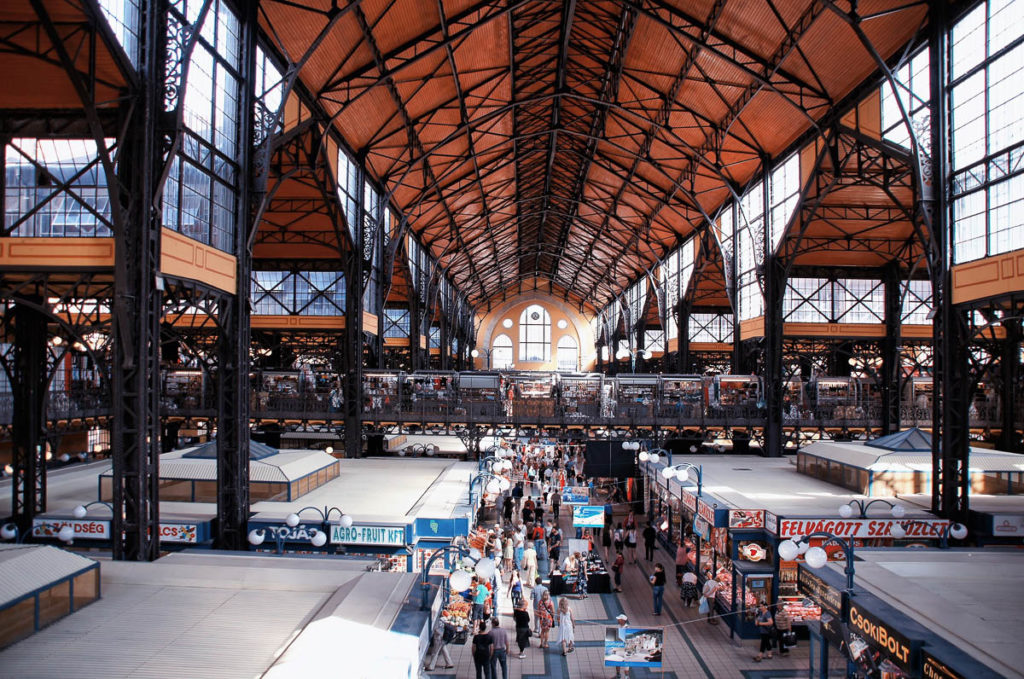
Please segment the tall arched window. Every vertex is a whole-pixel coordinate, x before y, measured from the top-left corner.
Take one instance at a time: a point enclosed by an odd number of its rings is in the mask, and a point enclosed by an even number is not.
[[[490,369],[499,370],[509,369],[513,363],[513,342],[507,335],[501,334],[494,339],[491,356]]]
[[[578,347],[575,338],[569,335],[564,335],[559,339],[557,347],[557,370],[574,372],[578,370]]]
[[[551,345],[551,323],[549,314],[544,308],[538,305],[530,305],[524,310],[519,319],[520,331],[519,360],[526,362],[546,362],[550,361]]]

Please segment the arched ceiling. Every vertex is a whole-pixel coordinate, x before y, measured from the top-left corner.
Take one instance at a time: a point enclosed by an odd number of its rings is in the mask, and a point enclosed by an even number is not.
[[[263,0],[259,17],[267,42],[293,63],[302,63],[299,80],[396,205],[410,217],[411,227],[475,305],[490,306],[528,280],[547,279],[560,289],[599,308],[706,221],[731,195],[759,172],[765,159],[780,154],[877,69],[876,61],[848,25],[850,1],[792,0],[368,0],[347,4],[320,0]],[[926,3],[862,0],[855,4],[861,27],[879,55],[887,59],[914,37],[925,17]]]

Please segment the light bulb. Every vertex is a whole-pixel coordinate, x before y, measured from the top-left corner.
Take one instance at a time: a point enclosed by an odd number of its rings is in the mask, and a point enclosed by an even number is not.
[[[353,524],[353,518],[349,515],[343,514],[340,519],[340,525],[344,528],[350,528]]]
[[[804,540],[800,540],[797,544],[798,549],[798,553],[802,555],[805,554],[809,550],[810,546],[809,542]]]
[[[892,525],[890,532],[891,536],[895,539],[903,539],[906,535],[906,531],[905,527],[901,524],[897,522]]]
[[[18,533],[16,525],[12,523],[8,523],[0,527],[0,535],[3,539],[8,540],[16,538]]]
[[[469,558],[475,561],[480,559],[482,555],[479,549],[475,548],[471,548],[469,551]]]
[[[839,515],[843,518],[848,518],[852,517],[853,509],[850,504],[844,504],[839,507]]]
[[[958,540],[962,540],[966,538],[968,534],[968,528],[962,524],[958,523],[953,523],[950,528],[950,536],[954,539]]]
[[[64,525],[58,532],[58,537],[62,542],[69,543],[73,540],[74,536],[74,531],[73,527],[69,525]]]
[[[248,540],[251,545],[255,546],[259,546],[264,542],[265,538],[265,532],[261,529],[252,529],[248,534]]]
[[[495,569],[495,564],[493,559],[489,558],[483,558],[478,560],[474,568],[474,570],[478,576],[488,581],[494,575]]]
[[[495,494],[499,492],[500,488],[499,484],[497,480],[493,478],[488,481],[486,485],[486,489],[488,493]]]
[[[86,507],[82,505],[78,505],[72,511],[74,518],[78,519],[82,519],[87,515],[87,511]]]
[[[794,561],[799,554],[799,550],[793,539],[788,539],[781,542],[778,547],[778,553],[781,560],[788,561]]]
[[[807,565],[816,569],[820,568],[826,564],[828,559],[826,551],[821,547],[810,547],[804,556]]]
[[[463,570],[459,569],[452,572],[449,577],[449,583],[450,587],[453,591],[460,592],[469,588],[472,581],[472,578],[470,574]]]
[[[675,470],[671,467],[664,467],[661,471],[662,476],[666,479],[671,479],[675,474]]]
[[[692,445],[689,447],[689,451],[692,453],[696,453],[698,449],[696,445]]]
[[[326,532],[322,531],[316,531],[310,539],[312,545],[316,547],[322,547],[326,544],[327,540],[327,536]]]
[[[901,505],[894,505],[891,509],[891,513],[894,518],[902,518],[905,516],[906,512],[905,508]]]
[[[650,462],[654,464],[658,463],[660,459],[660,456],[656,453],[651,453],[649,457]]]
[[[285,522],[287,526],[292,527],[296,527],[300,521],[300,517],[295,513],[291,513],[286,517]]]
[[[638,457],[641,462],[646,462],[650,459],[650,455],[647,451],[644,451],[640,452]]]

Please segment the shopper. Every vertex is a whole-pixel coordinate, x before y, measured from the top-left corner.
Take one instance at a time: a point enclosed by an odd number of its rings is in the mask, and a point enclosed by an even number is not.
[[[771,613],[766,605],[763,601],[759,607],[755,622],[760,635],[760,645],[758,654],[752,658],[759,663],[763,658],[772,659],[772,638],[774,634],[774,625]]]
[[[532,541],[527,541],[521,564],[521,568],[523,571],[523,577],[526,582],[532,582],[538,579],[538,563],[537,554]]]
[[[718,624],[719,621],[715,615],[715,603],[716,595],[720,585],[715,578],[709,577],[705,582],[702,591],[702,599],[706,602],[707,608],[707,621],[711,624]]]
[[[682,577],[682,584],[681,597],[684,603],[688,607],[692,607],[693,603],[697,600],[699,593],[697,585],[698,580],[696,574],[690,571],[686,571]]]
[[[570,607],[568,598],[562,597],[559,602],[558,608],[559,632],[558,641],[562,647],[562,655],[566,655],[575,650],[575,642],[574,637],[575,621],[574,616]]]
[[[525,650],[531,645],[529,640],[531,635],[530,624],[530,617],[527,608],[527,603],[524,598],[514,609],[513,614],[516,633],[516,641],[520,652],[518,657],[522,659],[526,657]]]
[[[615,561],[612,563],[612,570],[614,574],[615,592],[622,592],[621,584],[622,570],[623,572],[625,562],[621,548],[617,550]]]
[[[503,569],[507,572],[513,570],[513,561],[515,544],[513,536],[511,532],[506,532],[504,537],[502,549]]]
[[[614,532],[614,539],[613,537],[614,546],[617,552],[623,551],[624,547],[624,532],[623,527],[621,521],[617,526]]]
[[[548,648],[548,638],[550,630],[554,623],[555,608],[550,596],[550,593],[545,589],[537,609],[537,615],[540,629],[539,636],[540,648]]]
[[[664,568],[661,563],[655,565],[653,574],[650,577],[653,592],[654,616],[660,616],[662,610],[664,593],[666,581],[666,576]]]
[[[490,663],[490,670],[492,679],[497,679],[497,668],[500,663],[502,673],[502,679],[508,679],[507,654],[509,646],[508,635],[506,631],[500,627],[500,621],[496,614],[491,621],[492,628],[489,633],[492,639],[492,653]]]
[[[487,630],[486,622],[480,621],[476,623],[475,632],[472,641],[472,652],[476,673],[476,679],[493,679],[493,675],[491,671],[491,659],[493,652],[493,641]]]
[[[780,657],[789,655],[789,648],[787,644],[788,638],[792,630],[792,621],[788,613],[781,605],[775,612],[774,619],[776,634],[776,641]]]
[[[636,550],[638,537],[636,527],[628,529],[627,528],[626,535],[627,560],[634,564],[638,563]]]
[[[606,560],[611,560],[612,554],[611,550],[612,542],[612,534],[611,525],[607,524],[602,534],[602,545],[604,548]]]
[[[525,549],[525,536],[521,526],[520,529],[516,531],[513,537],[514,541],[514,550],[513,554],[514,560],[514,566],[518,569],[522,569]]]
[[[642,533],[642,535],[645,545],[645,561],[653,561],[654,554],[657,535],[652,523],[648,522]]]
[[[540,603],[545,595],[548,595],[549,589],[542,584],[541,578],[537,576],[531,594],[531,601],[534,611],[534,624],[535,632],[539,634],[539,613]]]
[[[588,598],[588,576],[589,578],[587,556],[584,554],[577,553],[577,568],[576,572],[577,578],[577,593],[582,600]]]
[[[482,621],[486,619],[485,612],[486,601],[489,594],[488,590],[482,579],[473,576],[471,591],[473,594],[473,602],[471,612],[471,619],[474,621]]]
[[[616,616],[617,626],[617,633],[619,638],[622,642],[626,642],[626,636],[628,620],[627,616],[623,613]],[[630,675],[628,667],[615,667],[615,674],[611,679],[620,679],[623,677],[629,677]]]
[[[553,568],[556,568],[559,563],[560,555],[560,550],[562,543],[562,536],[557,524],[554,523],[548,536],[548,540],[550,559]]]
[[[559,519],[560,513],[561,497],[558,489],[553,489],[551,496],[551,511],[553,520],[557,523]]]
[[[425,665],[426,671],[433,672],[436,666],[438,655],[442,656],[445,663],[444,667],[447,669],[453,668],[454,664],[448,650],[447,646],[453,637],[453,631],[448,623],[438,620],[434,623],[431,640],[432,651],[428,661]]]
[[[518,571],[514,569],[511,572],[508,590],[507,593],[512,603],[513,607],[517,607],[523,598],[522,582]]]

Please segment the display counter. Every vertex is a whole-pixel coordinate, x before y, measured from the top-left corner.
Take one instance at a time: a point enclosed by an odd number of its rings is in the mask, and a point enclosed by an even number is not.
[[[611,578],[603,561],[595,550],[589,554],[587,570],[588,574],[587,580],[588,594],[602,594],[611,592]],[[577,577],[575,573],[569,574],[564,574],[557,570],[553,570],[550,577],[549,590],[552,596],[575,594],[577,590]]]

